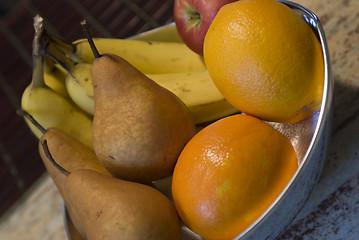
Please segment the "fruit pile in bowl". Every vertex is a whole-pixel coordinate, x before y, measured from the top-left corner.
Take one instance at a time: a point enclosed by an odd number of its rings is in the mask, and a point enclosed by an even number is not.
[[[70,43],[57,39],[46,31],[43,18],[37,15],[34,19],[35,35],[33,43],[34,68],[32,81],[23,93],[21,113],[31,129],[39,139],[39,153],[49,173],[63,198],[67,231],[69,239],[270,239],[276,237],[291,221],[303,205],[319,176],[325,155],[329,135],[332,88],[328,55],[324,34],[319,21],[312,12],[297,4],[285,1],[265,0],[218,1],[213,5],[198,0],[188,1],[174,0],[174,23],[127,39],[92,38],[85,21],[81,22],[85,38]]]

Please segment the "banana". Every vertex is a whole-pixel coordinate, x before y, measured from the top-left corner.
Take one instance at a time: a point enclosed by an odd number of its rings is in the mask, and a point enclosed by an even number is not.
[[[196,124],[199,124],[215,120],[221,117],[229,115],[239,111],[229,104],[214,84],[207,70],[203,71],[197,72],[168,73],[166,74],[145,74],[151,79],[163,87],[174,93],[176,95],[184,102],[189,109],[193,117]],[[93,115],[94,109],[94,102],[92,81],[90,69],[91,69],[91,64],[77,64],[72,75],[68,74],[66,81],[68,92],[72,99],[83,109]]]
[[[239,111],[229,104],[215,86],[207,70],[200,71],[179,72],[158,74],[144,73],[150,78],[176,95],[186,104],[192,114],[196,124],[212,121]],[[47,52],[56,61],[68,71],[65,82],[68,93],[73,101],[82,109],[91,115],[94,113],[94,99],[91,72],[91,63],[80,62],[76,63],[73,56],[67,55],[63,51],[58,48],[54,47],[50,44]]]
[[[206,71],[168,74],[147,74],[147,76],[163,87],[174,93],[177,96],[187,105],[196,124],[200,124],[210,122],[229,115],[240,112],[228,102],[219,91],[213,82],[207,70]]]
[[[212,121],[239,111],[229,104],[215,86],[206,68],[202,58],[191,50],[182,42],[161,42],[142,40],[131,40],[99,38],[94,40],[97,49],[101,52],[108,52],[120,55],[126,59],[138,69],[160,85],[177,95],[188,107],[196,123],[199,124]],[[91,75],[91,66],[94,59],[93,53],[86,39],[77,40],[72,45],[47,34],[48,42],[46,49],[47,54],[52,57],[55,61],[68,71],[65,81],[67,91],[73,101],[82,109],[91,115],[94,113],[94,102],[93,89]],[[197,63],[193,63],[192,59],[196,59]],[[171,64],[171,69],[167,64]],[[184,61],[187,64],[185,68]]]
[[[92,64],[84,63],[80,63],[75,65],[71,72],[72,73],[67,74],[65,81],[66,86],[68,93],[73,101],[82,109],[91,115],[95,114],[94,113],[94,97],[91,73],[91,68]]]
[[[47,86],[63,97],[69,100],[70,100],[70,97],[67,91],[65,83],[65,80],[67,73],[65,70],[58,66],[56,66],[48,56],[45,56],[44,61],[44,79],[46,86]]]
[[[94,42],[97,48],[100,53],[112,53],[120,56],[130,63],[143,73],[155,74],[170,73],[198,71],[202,71],[206,69],[203,57],[190,50],[183,42],[170,42],[152,41],[129,39],[101,38],[93,38]],[[55,48],[71,58],[75,62],[92,63],[94,59],[92,51],[88,43],[87,39],[81,39],[71,43],[67,43],[50,35],[48,37],[49,50]]]
[[[45,129],[52,127],[56,127],[66,132],[93,150],[92,141],[92,119],[81,110],[73,105],[67,100],[45,84],[44,73],[43,55],[41,53],[41,47],[39,39],[41,38],[42,28],[42,18],[35,17],[35,34],[33,50],[34,70],[33,68],[32,80],[28,87],[24,91],[21,98],[21,108],[31,114],[35,120],[39,122]],[[31,130],[37,138],[40,138],[42,134],[40,130],[35,127],[26,117],[25,120]]]

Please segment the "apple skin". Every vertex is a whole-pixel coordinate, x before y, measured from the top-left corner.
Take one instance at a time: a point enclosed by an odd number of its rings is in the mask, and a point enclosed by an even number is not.
[[[224,5],[238,0],[174,0],[174,20],[179,34],[183,41],[188,47],[199,55],[203,55],[203,44],[205,36],[210,25],[220,8]]]

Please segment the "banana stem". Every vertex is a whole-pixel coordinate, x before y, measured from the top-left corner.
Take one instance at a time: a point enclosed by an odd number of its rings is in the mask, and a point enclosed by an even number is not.
[[[34,19],[34,25],[35,33],[33,41],[33,50],[32,48],[33,65],[32,84],[32,88],[37,88],[46,87],[44,80],[43,73],[43,53],[44,53],[42,41],[44,32],[43,19],[43,18],[38,15],[36,15]]]
[[[45,53],[66,70],[67,70],[71,75],[76,64],[82,62],[82,60],[76,53],[76,49],[75,45],[65,42],[52,36],[47,33],[43,23],[43,19],[38,15],[36,15],[34,21],[35,35],[33,45],[33,53],[35,66],[33,67],[39,68],[39,73],[41,69],[38,67],[44,63],[40,63],[39,56],[43,56]],[[41,61],[44,62],[43,58]],[[37,77],[33,79],[38,79]],[[37,85],[37,83],[34,84]]]
[[[65,169],[56,162],[52,156],[49,149],[47,144],[47,140],[45,139],[46,140],[41,140],[40,143],[43,149],[46,156],[49,160],[60,172],[66,176],[69,176],[70,174],[70,172],[69,171]]]
[[[83,61],[76,53],[76,45],[63,41],[51,35],[47,34],[46,36],[48,39],[48,45],[52,47],[55,46],[58,50],[62,52],[62,54],[69,58],[72,61],[76,63],[80,63]]]
[[[46,48],[45,50],[46,50],[47,55],[51,57],[51,58],[65,69],[68,73],[72,74],[73,70],[74,69],[76,64],[70,57],[55,45],[50,42]]]
[[[42,88],[47,87],[45,84],[43,73],[44,73],[43,60],[43,56],[33,56],[33,64],[34,64],[32,76],[31,88],[33,89],[38,88]]]
[[[49,39],[49,41],[59,47],[66,52],[70,54],[75,54],[76,50],[76,48],[73,44],[69,43],[68,43],[57,38],[51,35],[48,35]]]

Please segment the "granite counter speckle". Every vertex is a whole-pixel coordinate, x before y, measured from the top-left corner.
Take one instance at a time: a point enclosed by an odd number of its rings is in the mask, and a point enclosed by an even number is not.
[[[335,83],[334,98],[334,114],[333,131],[328,154],[320,180],[306,204],[291,225],[278,239],[358,239],[359,233],[359,128],[359,0],[298,0],[296,2],[314,11],[318,16],[324,27],[328,44]],[[0,238],[9,240],[16,239],[66,239],[61,206],[61,198],[50,178],[45,174],[27,196],[0,223]]]
[[[46,172],[38,181],[20,202],[1,220],[0,227],[0,239],[15,240],[39,239],[54,240],[62,240],[67,238],[62,213],[62,199],[52,180]]]

